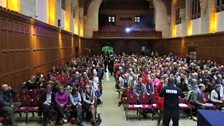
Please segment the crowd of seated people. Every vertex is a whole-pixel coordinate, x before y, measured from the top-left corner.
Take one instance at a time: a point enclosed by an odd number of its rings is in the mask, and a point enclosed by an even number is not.
[[[31,79],[23,83],[20,91],[17,91],[17,95],[14,93],[12,94],[17,96],[16,100],[12,100],[11,93],[9,99],[4,97],[6,91],[3,90],[0,95],[1,111],[7,111],[6,116],[9,120],[6,124],[14,126],[15,121],[14,120],[13,112],[11,109],[15,101],[21,102],[21,106],[24,108],[28,105],[21,100],[31,98],[28,102],[33,101],[38,98],[38,105],[37,103],[38,110],[38,114],[41,119],[43,126],[49,125],[62,125],[66,123],[75,123],[80,126],[84,125],[83,124],[83,120],[91,121],[92,125],[99,125],[101,120],[96,111],[97,105],[102,103],[100,99],[102,92],[102,84],[100,79],[102,79],[103,73],[97,75],[97,70],[102,69],[103,59],[101,56],[95,56],[90,58],[86,57],[79,58],[75,58],[65,64],[64,66],[60,65],[52,68],[46,76],[40,73],[38,73],[30,78]],[[6,89],[2,86],[7,91],[12,88]],[[27,110],[24,112],[28,112],[31,110]],[[31,106],[35,104],[32,102]]]
[[[180,88],[186,95],[186,102],[192,105],[194,109],[202,108],[203,109],[222,109],[224,106],[224,68],[223,66],[209,60],[208,61],[202,60],[189,60],[191,59],[177,57],[172,54],[165,56],[154,56],[152,52],[150,56],[126,55],[119,55],[109,56],[109,60],[114,62],[109,65],[113,72],[116,82],[116,87],[120,94],[120,98],[119,105],[124,102],[123,97],[125,89],[129,88],[133,89],[132,93],[137,96],[137,103],[139,103],[139,96],[142,94],[147,94],[150,98],[149,103],[154,103],[153,99],[157,99],[155,108],[160,109],[159,114],[161,119],[163,108],[163,98],[159,98],[158,95],[162,87],[167,84],[168,76],[174,76],[176,80],[176,86]],[[17,91],[17,96],[22,97],[31,97],[33,100],[40,96],[38,107],[38,115],[43,118],[43,125],[50,123],[53,125],[54,120],[58,124],[63,124],[75,118],[78,125],[83,125],[84,118],[92,121],[93,125],[97,125],[96,111],[97,103],[101,103],[100,98],[102,94],[102,90],[103,66],[104,62],[102,56],[95,56],[90,58],[85,57],[72,59],[71,62],[66,63],[64,66],[60,65],[52,68],[46,77],[43,74],[39,73],[31,77],[31,79],[23,83],[21,91]],[[6,84],[4,84],[0,93],[0,104],[1,108],[0,111],[7,111],[5,116],[8,124],[14,126],[15,124],[13,112],[14,105],[18,106],[23,105],[19,99],[12,101],[12,97],[16,95],[14,90],[13,90]],[[13,103],[18,103],[17,105]]]
[[[167,84],[167,81],[170,76],[174,76],[176,80],[176,86],[180,88],[186,95],[185,102],[190,104],[193,109],[203,108],[208,109],[221,109],[224,105],[224,68],[223,66],[209,60],[191,60],[187,58],[183,58],[177,57],[171,53],[167,56],[154,56],[156,55],[149,56],[127,55],[121,55],[113,57],[114,61],[114,72],[116,83],[116,87],[121,95],[126,88],[130,88],[133,89],[133,93],[137,95],[137,101],[140,94],[147,94],[151,97],[158,97],[155,99],[158,99],[159,90],[165,85]],[[122,96],[120,96],[119,107],[123,101]],[[162,105],[164,100],[157,100],[161,102],[157,107]],[[160,107],[162,111],[162,107]]]

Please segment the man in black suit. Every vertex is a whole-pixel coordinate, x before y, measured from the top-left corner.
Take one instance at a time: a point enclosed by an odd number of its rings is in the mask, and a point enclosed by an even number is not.
[[[40,106],[40,110],[39,110],[41,114],[43,111],[43,125],[46,126],[47,126],[48,121],[51,120],[52,116],[52,114],[51,110],[55,103],[55,95],[52,91],[52,87],[49,83],[46,87],[46,92],[43,93],[41,97],[41,102],[42,104]]]
[[[168,84],[164,87],[162,88],[160,92],[159,97],[164,97],[164,109],[163,122],[163,126],[169,126],[169,125],[171,118],[173,122],[173,126],[178,126],[179,124],[179,96],[184,97],[185,97],[184,93],[176,86],[176,81],[174,76],[171,76],[169,79]]]
[[[0,112],[2,115],[3,113],[6,118],[6,123],[11,126],[18,126],[15,124],[14,111],[15,105],[13,103],[13,97],[16,93],[15,90],[14,90],[7,84],[3,84],[2,87],[2,91],[0,91]]]

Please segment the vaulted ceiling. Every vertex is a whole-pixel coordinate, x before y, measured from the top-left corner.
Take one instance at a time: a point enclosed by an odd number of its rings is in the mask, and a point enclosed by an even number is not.
[[[103,0],[103,3],[116,3],[115,5],[123,4],[127,3],[130,4],[134,4],[139,5],[140,8],[141,6],[145,8],[147,5],[147,4],[143,4],[147,2],[148,3],[148,1],[152,1],[151,2],[154,0]],[[93,0],[79,0],[80,7],[84,7],[84,13],[86,16],[88,9],[88,8],[90,4]],[[168,16],[169,15],[171,15],[171,6],[172,0],[162,0],[166,8]]]
[[[119,0],[121,1],[113,0],[108,0],[106,1],[105,1],[102,3],[100,8],[103,9],[149,9],[149,2],[145,0]]]

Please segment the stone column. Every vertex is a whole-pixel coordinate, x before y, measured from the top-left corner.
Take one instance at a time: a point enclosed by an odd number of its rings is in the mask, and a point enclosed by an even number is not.
[[[176,2],[172,1],[171,8],[171,37],[176,37],[177,36],[176,32],[177,30],[176,25],[175,21],[176,23],[175,19],[176,21]]]
[[[205,34],[209,32],[209,13],[207,7],[208,9],[208,0],[200,0],[201,15],[201,34]]]
[[[98,31],[99,24],[98,23],[99,12],[100,6],[102,2],[102,0],[92,0],[88,8],[87,14],[85,22],[85,37],[90,38],[92,37],[93,31]]]
[[[166,8],[162,0],[153,0],[153,3],[155,11],[155,27],[156,31],[162,31],[162,37],[165,38],[169,38],[170,36],[170,17],[167,13]]]
[[[188,36],[186,35],[191,35],[192,33],[192,28],[191,13],[191,7],[192,5],[191,4],[192,0],[186,0],[186,7],[185,11],[186,15],[185,13],[186,17],[185,16],[186,24],[186,34],[184,35]]]
[[[186,28],[187,29],[186,25],[187,27],[186,18],[186,6],[182,7],[181,6],[180,11],[181,25],[181,32],[180,36],[186,36],[186,30],[187,32]]]

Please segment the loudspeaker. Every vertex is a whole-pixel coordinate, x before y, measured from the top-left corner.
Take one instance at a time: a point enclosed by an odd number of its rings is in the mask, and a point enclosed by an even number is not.
[[[58,19],[58,27],[62,26],[61,25],[61,21],[62,20]]]

